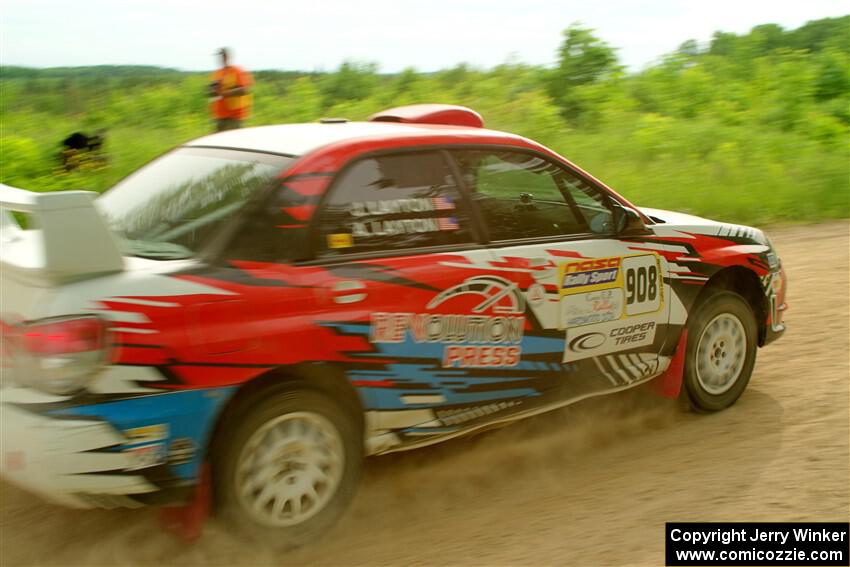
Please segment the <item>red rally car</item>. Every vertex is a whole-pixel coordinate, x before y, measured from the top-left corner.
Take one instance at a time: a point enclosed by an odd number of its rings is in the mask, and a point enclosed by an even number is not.
[[[667,211],[639,208],[555,152],[520,136],[486,129],[475,111],[449,105],[416,105],[384,111],[361,124],[338,120],[243,129],[199,138],[160,157],[97,198],[86,192],[37,193],[2,187],[2,329],[3,333],[2,472],[5,478],[55,502],[78,508],[205,503],[211,486],[215,508],[235,526],[282,534],[289,542],[302,542],[326,531],[354,494],[363,457],[422,446],[654,380],[663,395],[683,397],[698,410],[716,411],[735,403],[750,379],[758,348],[782,335],[786,276],[768,238],[759,230]],[[27,214],[36,228],[22,229],[9,210]]]

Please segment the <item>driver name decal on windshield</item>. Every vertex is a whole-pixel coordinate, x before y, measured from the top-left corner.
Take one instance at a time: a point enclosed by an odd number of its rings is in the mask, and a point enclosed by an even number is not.
[[[358,222],[352,223],[352,235],[356,238],[375,236],[391,236],[405,234],[415,234],[446,231],[454,231],[459,230],[459,223],[455,217],[440,217],[438,218],[424,218]]]
[[[409,198],[373,201],[352,202],[350,212],[352,216],[359,217],[374,215],[383,215],[403,213],[421,213],[448,210],[452,210],[456,207],[451,197],[444,196],[425,198]]]

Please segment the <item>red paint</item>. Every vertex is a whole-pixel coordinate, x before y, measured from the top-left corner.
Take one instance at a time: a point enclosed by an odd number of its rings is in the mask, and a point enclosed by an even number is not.
[[[287,207],[283,207],[282,210],[296,220],[307,221],[311,218],[316,208],[316,205],[300,205],[302,206]]]
[[[433,124],[479,128],[483,128],[484,124],[481,116],[475,111],[462,106],[442,104],[416,104],[388,109],[372,115],[368,120],[378,122],[391,122],[425,124]]]
[[[332,178],[333,177],[325,175],[323,176],[312,176],[293,179],[289,178],[283,182],[283,186],[303,196],[316,196],[322,194]]]
[[[579,258],[585,258],[580,253],[572,251],[566,251],[554,249],[547,249],[546,252],[551,255],[560,257]]]
[[[188,505],[177,507],[167,507],[160,509],[159,519],[162,528],[170,532],[186,543],[192,543],[200,537],[205,522],[210,513],[212,502],[212,487],[210,465],[205,462],[202,466],[198,481],[193,492],[193,497]]]
[[[654,381],[655,392],[662,397],[672,398],[676,398],[680,395],[683,379],[687,342],[688,329],[684,329],[682,333],[675,353],[667,370]]]
[[[394,387],[395,383],[390,380],[355,380],[351,381],[352,385],[356,387]]]
[[[550,260],[543,264],[532,265],[532,259],[521,257],[505,257],[501,260],[495,261],[490,261],[489,264],[494,267],[511,268],[526,270],[544,270],[555,266]]]

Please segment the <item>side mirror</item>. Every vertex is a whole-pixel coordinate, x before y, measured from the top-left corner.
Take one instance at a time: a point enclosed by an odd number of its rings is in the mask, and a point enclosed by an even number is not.
[[[645,226],[641,218],[635,210],[625,207],[618,202],[614,201],[613,206],[614,223],[617,234],[636,232],[640,232],[645,230]]]

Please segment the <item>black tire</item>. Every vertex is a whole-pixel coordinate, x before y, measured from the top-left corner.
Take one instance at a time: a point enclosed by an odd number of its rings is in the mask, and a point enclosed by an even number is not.
[[[275,389],[261,391],[241,403],[236,411],[226,419],[212,453],[216,511],[228,528],[236,531],[245,537],[284,549],[291,549],[319,539],[332,527],[345,511],[353,498],[362,468],[363,456],[362,434],[353,416],[328,396],[309,388],[283,390]],[[263,459],[251,456],[253,447],[270,446],[256,441],[265,439],[263,435],[276,427],[290,427],[303,434],[305,428],[315,425],[329,435],[319,434],[322,440],[331,439],[334,450],[327,453],[339,454],[340,448],[343,462],[333,470],[339,469],[335,488],[322,492],[322,484],[313,484],[308,472],[316,468],[303,464],[295,466],[303,454],[315,456],[322,452],[305,448],[317,437],[304,438],[303,442],[287,442],[273,451],[285,455],[269,459],[279,471],[274,473],[275,486],[294,485],[290,490],[298,491],[300,487],[309,485],[326,500],[305,513],[312,515],[299,522],[289,525],[277,525],[272,515],[280,521],[286,520],[272,511],[282,496],[275,496],[272,504],[262,506],[263,511],[253,511],[247,500],[261,500],[262,488],[272,487],[272,483],[260,481],[258,490],[246,490],[250,495],[240,497],[239,485],[247,476],[238,470],[240,461],[255,462]],[[294,497],[285,501],[290,514],[294,514]],[[298,507],[311,502],[310,496],[298,497]]]
[[[688,335],[684,372],[684,384],[683,393],[690,406],[698,411],[711,412],[722,410],[734,404],[742,394],[747,386],[755,364],[757,345],[757,327],[752,308],[740,295],[726,291],[709,291],[707,296],[702,299],[687,323]],[[737,346],[728,346],[730,337]],[[743,345],[737,342],[740,334]],[[736,356],[740,351],[741,359]]]

